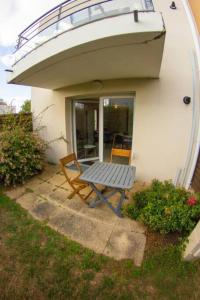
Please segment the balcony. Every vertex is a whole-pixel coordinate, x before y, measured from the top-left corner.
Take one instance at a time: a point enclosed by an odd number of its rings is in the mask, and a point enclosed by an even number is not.
[[[153,5],[151,0],[108,0],[104,1],[94,0],[89,1],[83,0],[68,0],[54,8],[42,16],[20,33],[19,38],[13,58],[12,73],[9,74],[8,83],[14,83],[52,89],[56,89],[80,83],[92,81],[98,79],[102,80],[124,78],[158,78],[161,64],[165,37],[165,29],[162,17],[160,13],[154,11]]]

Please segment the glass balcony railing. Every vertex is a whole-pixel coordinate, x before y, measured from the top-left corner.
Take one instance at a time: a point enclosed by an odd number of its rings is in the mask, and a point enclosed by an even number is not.
[[[133,13],[133,11],[144,12],[150,12],[154,11],[152,0],[114,0],[98,1],[90,0],[92,1],[80,0],[69,0],[55,7],[39,18],[19,34],[18,42],[16,46],[16,50],[13,56],[13,65],[34,50],[52,38],[62,33],[95,21],[120,15],[125,14]]]

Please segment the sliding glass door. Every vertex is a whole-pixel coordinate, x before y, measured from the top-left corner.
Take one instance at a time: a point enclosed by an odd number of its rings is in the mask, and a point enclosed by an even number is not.
[[[76,153],[79,161],[90,162],[97,160],[110,162],[111,152],[111,148],[128,149],[132,148],[133,119],[134,101],[134,97],[101,97],[103,98],[73,100],[73,126],[74,146],[74,150]],[[114,162],[121,163],[128,163],[127,158],[116,158]]]
[[[73,106],[74,112],[73,117],[74,115],[74,146],[77,156],[78,160],[85,161],[91,161],[99,159],[99,100],[94,99],[89,99],[87,100],[78,100],[74,101]]]

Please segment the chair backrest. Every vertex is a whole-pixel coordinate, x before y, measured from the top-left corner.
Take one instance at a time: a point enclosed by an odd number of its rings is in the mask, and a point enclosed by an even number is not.
[[[80,172],[81,173],[82,171],[80,165],[77,160],[76,155],[75,153],[72,153],[60,159],[61,167],[64,174],[67,180],[70,181],[70,179],[67,173],[67,170],[65,166],[70,163],[74,162],[77,168]]]
[[[113,156],[121,157],[125,157],[129,158],[129,163],[130,165],[131,157],[131,150],[126,149],[122,149],[112,148],[111,153],[111,161],[110,159],[111,163],[113,159]]]
[[[116,144],[118,145],[118,144],[122,145],[123,143],[123,136],[120,134],[114,134],[113,138],[112,147],[113,148],[115,148]]]

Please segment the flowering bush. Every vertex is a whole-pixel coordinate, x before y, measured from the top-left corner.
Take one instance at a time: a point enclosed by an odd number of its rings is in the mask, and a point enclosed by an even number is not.
[[[0,181],[2,185],[6,186],[11,185],[15,185],[19,183],[23,183],[27,179],[42,170],[44,153],[45,153],[46,146],[43,141],[39,138],[37,134],[26,130],[23,127],[17,126],[14,128],[5,129],[0,135]]]
[[[156,180],[155,179],[152,183],[151,187],[141,192],[135,193],[133,196],[133,203],[126,206],[125,211],[128,215],[130,217],[134,219],[138,219],[148,226],[151,230],[158,231],[162,233],[177,232],[189,232],[193,229],[200,218],[200,196],[192,194],[192,193],[181,188],[177,188],[171,183],[167,181],[163,183]]]
[[[188,204],[186,205],[192,206],[196,205],[198,203],[197,199],[193,196],[189,198],[186,203]]]

